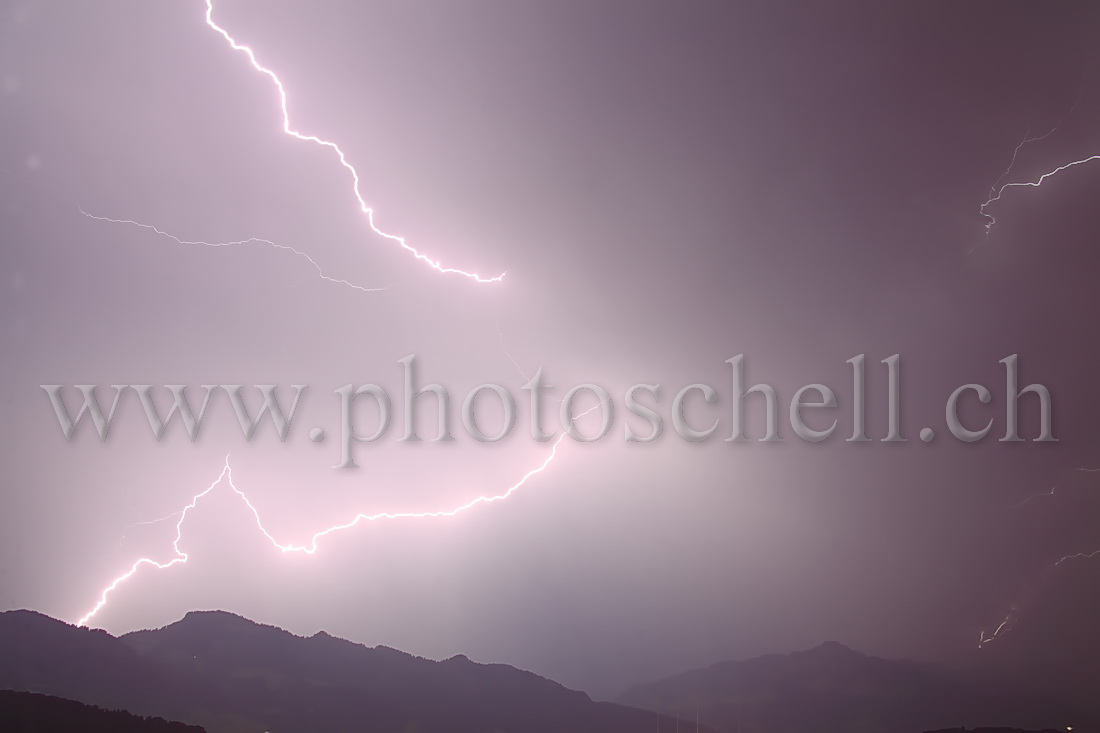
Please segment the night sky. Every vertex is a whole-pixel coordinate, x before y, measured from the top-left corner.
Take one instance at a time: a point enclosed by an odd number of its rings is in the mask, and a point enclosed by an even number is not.
[[[527,668],[599,697],[691,667],[837,640],[868,653],[925,660],[1022,678],[1082,700],[1100,683],[1100,558],[1058,559],[1100,550],[1100,471],[1100,457],[1099,306],[1100,159],[1066,169],[1035,187],[1015,187],[980,212],[1021,141],[1057,130],[1021,148],[1004,183],[1032,181],[1061,165],[1100,154],[1100,5],[1088,2],[859,3],[579,1],[215,2],[213,18],[283,80],[295,129],[340,144],[379,225],[450,267],[507,277],[494,284],[436,271],[371,230],[333,151],[284,135],[276,88],[206,24],[203,1],[80,3],[14,1],[0,9],[0,179],[2,186],[0,365],[0,609],[30,608],[74,622],[140,557],[171,561],[178,512],[220,475],[228,453],[234,479],[279,542],[298,543],[361,512],[437,511],[504,490],[547,459],[552,444],[531,440],[525,382],[539,367],[557,397],[581,382],[606,387],[617,407],[609,436],[590,445],[564,439],[549,467],[508,498],[452,517],[371,522],[324,538],[314,556],[278,552],[228,485],[217,487],[188,514],[180,542],[188,563],[134,573],[89,623],[116,633],[168,624],[192,609],[221,608],[304,635],[318,631],[440,659],[456,654]],[[285,443],[267,422],[246,442],[224,393],[213,397],[200,438],[192,443],[177,423],[156,443],[135,394],[125,393],[106,442],[86,423],[66,442],[41,384],[61,384],[75,414],[78,384],[96,384],[106,406],[114,384],[188,384],[196,408],[205,384],[275,384],[309,384]],[[383,384],[396,402],[393,424],[382,441],[355,446],[358,470],[337,469],[340,386]],[[402,358],[415,353],[419,380],[450,389],[452,442],[401,442]],[[473,441],[458,416],[465,394],[488,381],[507,387],[518,401],[517,429],[499,444]],[[766,381],[778,392],[781,442],[766,443],[760,397],[747,401],[748,442],[730,442],[731,358],[744,353],[748,385]],[[1021,387],[1037,381],[1051,390],[1055,442],[1039,442],[1038,398],[1020,398],[1020,442],[1005,442],[1006,357],[1018,353]],[[817,429],[837,418],[836,434],[815,445],[797,439],[786,411],[796,389],[811,382],[832,387],[838,409],[806,418]],[[625,411],[624,391],[634,383],[657,384],[665,434],[652,443],[627,443],[622,428],[648,433],[645,421]],[[943,407],[954,388],[977,381],[993,393],[985,407],[970,393],[959,413],[971,428],[995,420],[989,437],[968,445],[948,434]],[[669,421],[673,395],[694,382],[715,387],[716,405],[691,397],[690,421],[719,430],[702,444],[681,440]],[[881,442],[887,431],[885,358],[900,353],[903,442]],[[850,358],[867,355],[867,442],[853,442]],[[149,229],[81,214],[145,223],[184,240],[224,243],[258,237],[305,254],[257,242],[221,247],[183,244]],[[435,434],[430,398],[421,413],[421,435]],[[365,403],[357,414],[365,434],[375,416]],[[553,401],[543,424],[560,432]],[[1008,619],[995,641],[977,643]]]

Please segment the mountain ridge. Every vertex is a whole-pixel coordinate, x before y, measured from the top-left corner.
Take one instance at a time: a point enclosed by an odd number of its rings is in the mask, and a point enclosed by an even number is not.
[[[817,733],[846,733],[850,731],[890,731],[894,733],[920,733],[927,730],[984,727],[1018,728],[1096,729],[1096,719],[1093,713],[1005,688],[979,684],[951,670],[928,663],[871,656],[831,640],[812,648],[783,654],[776,653],[740,660],[727,660],[634,686],[616,698],[616,702],[657,712],[698,709],[701,720],[721,731],[768,731],[813,730]]]
[[[165,626],[113,636],[104,631],[77,627],[33,611],[0,612],[0,688],[42,693],[88,704],[202,726],[210,733],[368,730],[474,733],[483,731],[613,733],[693,725],[676,717],[696,709],[708,732],[781,733],[808,729],[820,733],[910,733],[967,726],[1095,730],[1095,721],[1078,711],[1010,691],[982,689],[935,665],[870,656],[833,640],[801,651],[720,662],[633,687],[614,702],[595,702],[585,693],[506,664],[474,662],[462,654],[435,661],[381,645],[370,647],[320,631],[305,637],[225,611],[193,611]]]
[[[546,733],[567,729],[581,733],[614,733],[652,729],[656,723],[670,730],[677,724],[674,718],[610,703],[592,701],[587,694],[505,664],[479,664],[460,654],[437,662],[386,647],[370,647],[322,633],[304,637],[227,612],[192,612],[170,625],[115,637],[103,631],[79,628],[34,612],[0,612],[0,688],[39,692],[85,703],[203,726],[210,733],[250,733],[292,731],[322,733],[351,730],[417,730],[423,733],[476,733],[489,730]]]

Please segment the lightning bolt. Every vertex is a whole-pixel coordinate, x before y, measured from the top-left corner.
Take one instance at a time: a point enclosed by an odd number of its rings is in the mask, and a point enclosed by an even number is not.
[[[288,245],[281,244],[262,238],[252,237],[247,239],[223,242],[214,242],[186,240],[162,230],[155,226],[127,219],[116,219],[94,215],[79,208],[81,214],[93,220],[123,225],[130,225],[152,231],[159,235],[173,240],[182,245],[213,247],[217,248],[239,246],[252,244],[265,245],[276,249],[288,251],[308,261],[313,267],[322,280],[346,286],[362,292],[377,292],[385,290],[390,286],[374,288],[369,288],[341,279],[326,275],[318,263],[306,253]]]
[[[990,221],[986,224],[987,235],[996,222],[995,218],[986,211],[987,207],[1000,200],[1007,190],[1019,187],[1039,187],[1045,181],[1051,177],[1068,169],[1094,161],[1100,160],[1100,153],[1088,157],[1072,161],[1047,172],[1034,181],[1014,182],[1001,185],[986,202],[981,205],[980,213]]]
[[[342,167],[350,174],[352,181],[351,190],[362,214],[366,215],[370,228],[379,236],[397,244],[416,258],[440,273],[461,275],[480,283],[500,282],[506,273],[491,277],[485,277],[473,272],[443,266],[440,261],[432,258],[407,243],[404,237],[385,232],[375,224],[374,209],[367,204],[360,190],[360,174],[348,160],[344,152],[336,143],[297,131],[292,127],[288,110],[288,97],[285,87],[274,71],[260,64],[251,48],[238,42],[222,27],[213,21],[213,0],[206,0],[205,22],[207,26],[220,35],[233,50],[245,54],[254,69],[269,78],[278,91],[282,116],[282,129],[285,134],[299,140],[312,143],[330,150],[336,155]]]
[[[1014,608],[994,630],[988,637],[983,629],[980,633],[978,644],[979,649],[1006,633],[1012,630],[1014,621],[1017,616]],[[1081,552],[1064,555],[1047,568],[1053,570],[1069,560],[1078,559],[1089,559],[1100,555],[1100,548],[1091,552]]]
[[[1015,616],[1014,608],[994,630],[988,637],[983,629],[980,633],[978,645],[979,649],[1012,629],[1012,622]],[[1100,549],[1092,552],[1080,552],[1065,555],[1053,563],[1048,569],[1058,568],[1062,563],[1072,559],[1088,559],[1100,555]],[[1038,498],[1054,496],[1056,491],[1062,484],[1058,483],[1054,485],[1047,491],[1036,493],[1013,505],[1011,509],[1017,509]],[[1085,473],[1100,473],[1100,468],[1079,467],[1079,468],[1068,469],[1072,472]]]
[[[1088,559],[1100,555],[1100,550],[1096,550],[1088,553],[1083,552],[1071,554],[1064,556],[1054,563],[1055,568],[1056,567],[1066,561],[1077,558]]]
[[[163,522],[176,517],[182,514],[182,510],[178,510],[165,516],[150,520],[135,522],[123,528],[123,532],[124,532],[130,529],[142,526],[149,526]]]
[[[508,350],[504,333],[498,319],[496,324],[498,333],[500,340],[500,346],[501,350],[507,358],[514,366],[519,374],[529,383],[531,378],[519,363]]]
[[[1014,509],[1020,508],[1037,498],[1054,496],[1057,489],[1061,487],[1061,484],[1056,484],[1046,491],[1034,494],[1019,502],[1011,507]]]
[[[1031,495],[1012,507],[1014,509],[1019,508],[1038,498],[1053,496],[1061,486],[1060,482],[1052,486],[1049,490]],[[1090,468],[1083,467],[1079,468],[1069,469],[1074,472],[1095,473],[1100,473],[1100,468]]]
[[[1004,631],[1011,630],[1010,624],[1012,616],[1009,615],[999,624],[990,636],[986,636],[985,631],[981,631],[978,645],[979,650],[986,644],[994,640]]]
[[[1100,555],[1100,549],[1090,552],[1082,552],[1067,554],[1054,563],[1054,568],[1069,560],[1076,559],[1089,559]],[[1075,471],[1094,473],[1100,473],[1100,468],[1076,468]]]
[[[86,614],[76,621],[76,626],[87,626],[90,620],[107,605],[111,593],[147,565],[159,571],[187,563],[189,555],[179,547],[188,513],[195,508],[201,499],[209,494],[224,481],[231,491],[236,494],[250,511],[261,534],[270,542],[273,547],[283,553],[300,553],[311,555],[316,553],[321,539],[335,533],[354,528],[360,524],[385,520],[422,519],[452,517],[481,505],[505,500],[521,489],[532,477],[545,471],[555,459],[560,445],[568,434],[563,432],[553,444],[550,452],[541,464],[525,473],[520,479],[499,493],[479,496],[465,503],[449,509],[423,512],[385,512],[373,514],[358,513],[349,521],[326,528],[313,534],[308,543],[300,545],[280,543],[265,527],[258,510],[245,493],[234,485],[228,455],[219,476],[205,489],[194,496],[182,510],[169,516],[180,515],[176,527],[176,536],[172,545],[175,556],[164,563],[145,556],[136,560],[128,570],[117,577],[101,591],[98,601]]]

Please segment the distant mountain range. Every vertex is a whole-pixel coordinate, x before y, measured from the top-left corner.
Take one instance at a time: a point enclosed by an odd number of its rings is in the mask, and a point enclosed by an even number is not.
[[[785,655],[769,655],[742,661],[725,662],[632,688],[616,700],[623,704],[670,714],[698,713],[702,722],[727,733],[781,733],[807,731],[814,733],[918,733],[929,730],[981,726],[1006,726],[1081,731],[1096,731],[1095,720],[1085,712],[1009,690],[983,687],[932,665],[868,656],[833,641],[812,649]]]
[[[305,638],[224,612],[194,612],[164,628],[115,637],[101,631],[75,627],[31,611],[0,612],[0,689],[40,693],[66,700],[0,692],[0,730],[177,733],[196,729],[163,720],[144,720],[109,711],[119,710],[201,726],[210,733],[321,733],[355,731],[406,733],[613,733],[690,730],[712,733],[909,733],[963,726],[1009,726],[1097,731],[1083,713],[1013,692],[986,689],[928,665],[869,657],[834,642],[807,651],[718,664],[631,689],[615,703],[594,702],[586,695],[512,666],[475,663],[463,656],[435,662],[383,647],[370,648],[321,633]],[[83,721],[50,726],[51,716]]]
[[[321,633],[305,638],[224,612],[195,612],[162,629],[132,633],[116,638],[104,632],[75,627],[31,611],[0,612],[0,689],[34,691],[102,707],[200,725],[210,733],[321,733],[355,731],[439,733],[560,733],[634,733],[638,731],[674,730],[678,723],[670,717],[610,703],[592,701],[587,695],[510,666],[474,663],[462,655],[443,661],[426,660],[384,647],[370,648]],[[42,728],[42,730],[85,730],[80,728]]]

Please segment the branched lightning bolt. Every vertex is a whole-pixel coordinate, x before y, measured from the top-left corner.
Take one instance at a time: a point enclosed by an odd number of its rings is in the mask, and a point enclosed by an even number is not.
[[[326,275],[318,263],[306,253],[288,245],[281,244],[262,238],[252,237],[247,239],[223,242],[213,242],[186,240],[162,230],[155,226],[127,219],[115,219],[94,215],[80,209],[80,213],[86,217],[99,221],[117,224],[131,225],[152,231],[159,235],[171,239],[180,244],[213,247],[227,247],[257,244],[288,251],[308,261],[314,268],[321,279],[330,282],[342,285],[364,292],[376,292],[387,290],[388,286],[369,288]]]
[[[996,181],[991,185],[987,201],[979,207],[979,213],[989,220],[985,226],[986,234],[985,241],[988,241],[990,233],[996,221],[995,217],[986,211],[987,207],[999,200],[1004,192],[1009,188],[1026,186],[1031,187],[1038,187],[1047,178],[1070,167],[1098,159],[1100,155],[1081,160],[1075,161],[1048,172],[1033,182],[1019,182],[1004,184],[1004,180],[1011,174],[1021,150],[1029,144],[1044,140],[1060,129],[1063,123],[1073,114],[1083,97],[1083,92],[1079,92],[1078,96],[1073,104],[1061,119],[1044,134],[1036,136],[1027,136],[1015,147],[1008,166]],[[974,245],[970,251],[974,251],[978,245]]]
[[[267,76],[275,86],[279,94],[284,133],[299,140],[310,142],[328,149],[335,153],[340,163],[353,179],[351,189],[362,213],[366,215],[370,228],[379,236],[396,243],[415,257],[440,273],[451,273],[461,275],[480,283],[500,282],[506,273],[491,277],[484,277],[476,273],[443,266],[438,260],[433,259],[407,243],[404,237],[388,233],[382,230],[375,225],[373,208],[368,205],[360,190],[360,176],[355,167],[348,161],[344,152],[336,143],[322,139],[316,136],[304,134],[292,128],[288,110],[288,98],[283,83],[273,71],[259,63],[252,49],[248,46],[240,44],[222,27],[213,21],[213,0],[206,0],[206,10],[205,19],[207,26],[222,36],[231,48],[246,55],[255,70]]]
[[[302,545],[282,544],[275,539],[264,526],[259,512],[246,495],[233,482],[228,456],[220,474],[208,487],[193,497],[190,502],[180,511],[173,546],[175,557],[164,563],[144,556],[134,562],[130,569],[116,578],[101,591],[98,601],[86,614],[76,621],[76,626],[84,626],[107,604],[110,594],[123,583],[132,577],[145,565],[160,570],[187,563],[189,555],[179,547],[187,515],[200,501],[224,481],[250,511],[260,532],[277,549],[283,553],[301,553],[312,555],[317,551],[319,540],[331,534],[356,527],[362,522],[371,522],[383,520],[418,519],[452,517],[482,504],[494,503],[506,499],[519,490],[534,476],[546,470],[556,456],[559,446],[568,434],[563,432],[554,443],[549,454],[541,464],[525,473],[519,480],[498,494],[480,495],[465,503],[450,509],[424,512],[385,512],[373,514],[358,513],[348,522],[331,526],[312,535],[308,543]]]
[[[103,589],[96,604],[75,624],[84,627],[107,603],[111,593],[146,565],[159,570],[186,563],[189,556],[179,546],[188,512],[196,507],[199,501],[224,481],[249,509],[260,532],[277,549],[284,553],[299,552],[312,556],[318,549],[318,541],[327,535],[352,528],[363,522],[387,520],[451,517],[479,505],[504,500],[523,487],[531,477],[544,471],[556,457],[559,446],[569,434],[563,432],[554,443],[549,454],[541,464],[525,473],[518,481],[499,494],[478,496],[466,503],[450,509],[427,512],[409,512],[366,514],[357,514],[349,522],[331,526],[314,534],[307,545],[280,544],[264,526],[259,512],[245,494],[234,485],[228,457],[221,472],[215,481],[197,495],[182,509],[157,519],[135,523],[126,528],[158,523],[177,517],[176,536],[173,542],[174,557],[164,563],[144,556],[135,561],[132,566]],[[327,276],[316,262],[307,254],[287,245],[281,245],[265,239],[257,238],[227,242],[210,242],[185,240],[151,225],[132,220],[114,219],[93,215],[81,209],[80,214],[95,220],[144,228],[182,244],[216,247],[223,247],[256,243],[290,251],[310,262],[323,280],[348,286],[364,292],[374,292],[385,288],[370,289],[347,281]],[[520,373],[529,380],[521,366],[505,348],[503,332],[498,324],[502,350]],[[576,417],[582,417],[601,406],[593,406]]]

